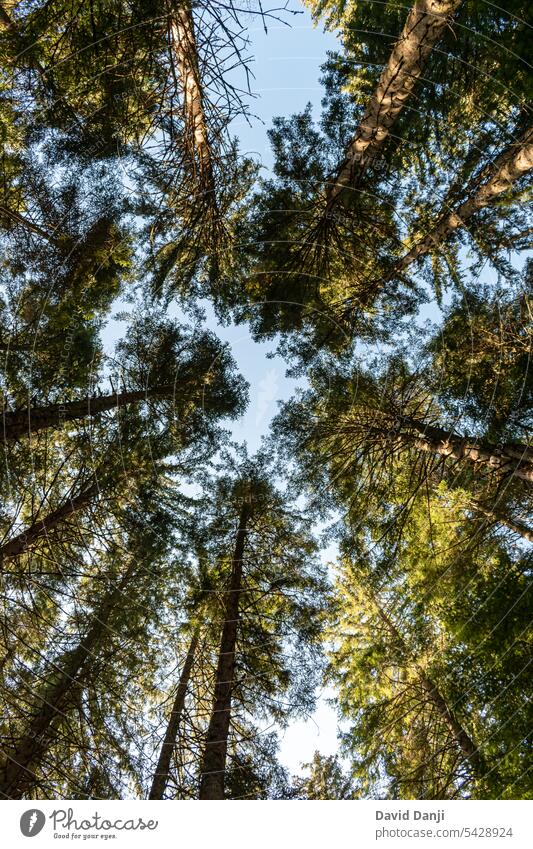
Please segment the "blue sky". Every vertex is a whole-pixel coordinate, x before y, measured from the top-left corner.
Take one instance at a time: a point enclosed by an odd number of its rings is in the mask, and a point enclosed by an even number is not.
[[[255,78],[252,82],[252,89],[256,97],[251,103],[251,110],[257,117],[250,127],[245,120],[234,121],[233,127],[240,140],[242,152],[252,155],[268,169],[273,163],[267,135],[273,117],[280,115],[286,116],[302,110],[309,101],[313,104],[317,116],[323,92],[319,82],[321,64],[325,61],[327,52],[338,48],[338,43],[333,34],[323,32],[322,28],[313,26],[308,10],[299,3],[293,2],[289,7],[301,13],[295,16],[286,16],[290,25],[276,24],[269,25],[267,34],[259,24],[250,28],[251,48],[255,58],[250,68]]]

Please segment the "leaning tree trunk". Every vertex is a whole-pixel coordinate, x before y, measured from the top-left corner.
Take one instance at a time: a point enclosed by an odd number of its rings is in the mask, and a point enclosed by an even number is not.
[[[184,100],[185,143],[191,154],[191,160],[194,166],[198,165],[200,182],[205,193],[205,199],[211,203],[215,204],[215,189],[212,152],[210,145],[204,105],[204,98],[198,58],[198,53],[193,16],[190,6],[186,5],[172,11],[170,24],[172,47]]]
[[[66,422],[87,418],[104,412],[123,407],[133,403],[139,403],[152,397],[171,397],[177,387],[173,383],[159,386],[149,389],[130,391],[99,396],[90,396],[81,400],[20,409],[15,411],[4,411],[2,415],[2,422],[0,426],[0,436],[5,442],[29,436],[39,431],[49,429],[58,429]]]
[[[386,613],[372,591],[367,587],[367,591],[371,597],[379,616],[397,643],[414,661],[417,676],[431,703],[448,729],[465,759],[471,766],[475,774],[480,778],[487,770],[485,762],[478,748],[468,733],[462,726],[442,695],[437,686],[420,665],[416,661],[411,650],[395,625]]]
[[[473,502],[468,505],[468,509],[471,509],[482,515],[494,523],[500,524],[506,527],[529,542],[533,544],[533,530],[523,523],[515,519],[507,517],[496,511],[487,508],[476,502]]]
[[[470,436],[460,436],[442,428],[424,423],[404,416],[401,420],[402,426],[398,433],[400,441],[405,444],[411,444],[421,451],[458,460],[463,460],[483,466],[485,470],[519,478],[533,485],[533,448],[519,443],[504,443],[498,446],[478,440]]]
[[[388,280],[403,271],[421,256],[425,255],[447,239],[452,233],[465,226],[466,221],[473,215],[494,202],[518,180],[533,168],[533,128],[529,128],[519,139],[502,152],[487,170],[491,172],[491,176],[484,182],[461,204],[455,209],[444,214],[434,228],[394,265],[393,271],[386,276]]]
[[[23,531],[0,547],[0,566],[5,559],[21,555],[40,539],[46,536],[65,520],[82,509],[89,504],[97,497],[99,490],[98,484],[94,483],[80,492],[77,496],[67,498],[62,505],[49,513],[43,518],[35,521]]]
[[[343,161],[327,193],[329,209],[346,188],[355,188],[365,169],[370,166],[378,154],[422,74],[433,48],[443,35],[462,0],[417,0],[409,14],[400,37],[395,44],[373,95],[353,138],[348,147]]]
[[[191,640],[179,682],[171,713],[169,719],[158,762],[154,775],[150,792],[148,798],[152,800],[162,800],[170,777],[170,762],[175,749],[178,731],[185,702],[185,698],[199,640],[200,628],[196,627]]]
[[[9,220],[13,221],[29,232],[33,233],[53,245],[57,245],[58,240],[44,229],[19,212],[10,208],[4,204],[0,203],[0,221],[2,216]]]
[[[250,517],[250,505],[244,502],[241,510],[232,565],[230,583],[225,596],[225,615],[216,674],[214,703],[206,738],[201,770],[201,777],[199,799],[224,799],[225,771],[236,658],[235,654],[239,614],[239,605],[242,586],[243,560],[248,522]]]
[[[456,716],[443,697],[435,683],[430,679],[421,667],[417,665],[416,669],[420,682],[430,701],[445,724],[454,739],[466,761],[471,765],[473,771],[478,778],[482,777],[487,771],[487,766],[483,757],[472,739],[459,722]]]
[[[355,438],[357,445],[370,452],[376,447],[386,446],[388,451],[393,452],[412,447],[421,452],[470,463],[481,468],[484,474],[491,473],[518,478],[533,485],[533,447],[520,443],[509,442],[496,445],[469,435],[461,436],[450,430],[407,416],[383,415],[381,411],[372,407],[361,407],[353,411],[356,417],[352,421],[336,424],[333,429],[326,429],[323,433],[325,438],[343,436],[349,443]]]
[[[90,664],[91,657],[95,649],[107,634],[107,625],[111,615],[120,603],[124,589],[131,579],[135,564],[132,563],[116,587],[108,593],[93,616],[94,623],[87,634],[73,651],[68,653],[68,663],[60,669],[53,663],[55,683],[41,695],[39,705],[29,720],[23,735],[17,744],[10,749],[4,749],[0,770],[0,797],[9,798],[21,798],[38,786],[36,772],[53,740],[53,731],[54,721],[63,714],[73,690],[83,678]]]

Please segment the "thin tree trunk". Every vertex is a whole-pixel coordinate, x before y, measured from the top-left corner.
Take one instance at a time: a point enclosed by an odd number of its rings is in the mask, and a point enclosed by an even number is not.
[[[507,443],[497,446],[488,443],[480,444],[474,437],[456,435],[442,428],[426,424],[410,418],[402,418],[401,423],[415,432],[408,433],[399,431],[399,437],[405,443],[411,443],[421,451],[459,460],[465,460],[485,466],[489,470],[517,477],[533,485],[533,449],[529,446],[517,443]]]
[[[136,563],[132,562],[117,586],[107,594],[97,611],[93,616],[94,623],[75,650],[69,653],[68,663],[62,669],[54,666],[58,674],[55,684],[40,698],[41,704],[28,722],[27,729],[16,746],[3,752],[3,762],[0,766],[0,797],[11,798],[21,798],[35,787],[37,782],[34,770],[38,768],[52,741],[54,720],[63,713],[72,691],[82,680],[89,664],[94,649],[100,643],[107,633],[107,625],[111,615],[119,604],[125,587],[131,578]]]
[[[346,152],[345,157],[336,175],[335,182],[329,189],[327,194],[330,207],[346,187],[355,187],[365,170],[376,157],[420,78],[433,48],[440,39],[462,0],[417,0],[409,14],[400,37],[396,42],[360,124]]]
[[[419,679],[431,702],[444,722],[453,737],[456,741],[464,757],[471,765],[473,770],[477,777],[482,777],[487,771],[487,766],[478,748],[472,739],[459,722],[454,713],[448,705],[435,684],[427,675],[421,667],[416,666]]]
[[[12,219],[26,229],[42,238],[51,244],[56,245],[58,240],[52,235],[23,215],[17,211],[11,209],[5,205],[0,203],[0,214]]]
[[[171,396],[176,388],[174,383],[159,386],[149,389],[130,391],[99,396],[90,396],[78,401],[51,404],[46,406],[37,406],[14,411],[4,411],[2,418],[1,433],[5,441],[29,436],[41,430],[59,428],[66,422],[91,417],[110,410],[120,408],[132,403],[138,403],[153,397],[160,397]]]
[[[187,689],[199,639],[200,630],[198,626],[193,634],[180,677],[176,694],[166,730],[151,788],[148,798],[152,800],[159,800],[163,799],[170,775],[170,762],[176,746],[177,735],[184,706]]]
[[[247,526],[251,512],[250,505],[244,502],[241,509],[232,566],[230,583],[225,600],[225,615],[216,674],[215,695],[212,713],[207,733],[202,763],[199,799],[224,799],[225,771],[236,658],[235,654],[239,614],[239,605],[242,586],[243,558],[246,539]]]
[[[529,542],[533,544],[533,530],[521,522],[503,515],[497,512],[482,506],[476,502],[472,502],[467,506],[487,518],[491,521],[505,526],[515,533],[521,536]]]
[[[62,522],[86,506],[98,495],[99,489],[98,484],[94,483],[74,497],[66,499],[64,503],[41,519],[37,520],[23,531],[0,547],[0,564],[7,558],[16,557],[23,553],[37,541],[48,534]]]
[[[189,5],[173,10],[170,24],[172,45],[180,83],[183,91],[186,141],[192,152],[194,161],[197,156],[201,180],[205,187],[209,201],[214,202],[215,198],[214,189],[213,162],[204,107],[202,84],[200,73],[193,15]]]
[[[449,706],[436,685],[420,665],[416,661],[411,650],[395,625],[386,613],[372,591],[366,588],[371,597],[381,619],[396,641],[414,661],[416,672],[420,682],[428,697],[458,745],[465,759],[471,764],[474,771],[478,777],[484,774],[487,768],[483,758],[473,740],[459,722],[453,711]]]
[[[496,200],[524,175],[533,168],[533,128],[529,128],[519,139],[504,150],[488,169],[493,174],[484,182],[456,209],[444,214],[437,225],[405,255],[396,263],[392,273],[386,276],[388,280],[403,271],[417,259],[432,250],[444,241],[450,234],[463,227],[470,217]]]

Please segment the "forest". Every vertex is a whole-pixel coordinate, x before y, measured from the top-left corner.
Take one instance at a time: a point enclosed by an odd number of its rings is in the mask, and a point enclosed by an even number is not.
[[[528,5],[520,0],[407,0],[303,0],[303,6],[249,0],[1,0],[0,385],[2,404],[0,534],[0,799],[443,799],[533,799],[532,576],[533,515],[532,368],[533,268],[531,210],[533,122]],[[239,144],[238,122],[254,122],[252,28],[291,27],[303,7],[317,25],[335,36],[336,48],[321,59],[322,96],[298,113],[277,115],[267,129],[274,166],[267,170]],[[243,326],[257,343],[268,343],[301,387],[280,404],[258,452],[232,438],[231,427],[247,410],[251,390],[220,327]],[[294,776],[279,757],[280,738],[291,723],[311,716],[324,688],[338,716],[338,752],[316,755]]]

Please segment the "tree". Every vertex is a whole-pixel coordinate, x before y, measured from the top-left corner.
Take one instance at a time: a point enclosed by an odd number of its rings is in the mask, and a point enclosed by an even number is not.
[[[459,2],[428,2],[421,0],[411,9],[399,38],[395,44],[359,126],[345,153],[345,157],[339,168],[334,181],[327,191],[328,209],[332,207],[338,196],[347,188],[356,188],[366,168],[371,166],[395,122],[423,73],[431,52],[442,36],[459,6]]]
[[[116,391],[107,395],[98,394],[76,401],[68,401],[4,412],[3,419],[4,439],[10,440],[32,435],[43,429],[60,428],[67,422],[85,419],[134,404],[160,399],[171,401],[171,412],[179,419],[189,413],[193,404],[207,417],[231,414],[241,407],[244,389],[243,384],[233,373],[233,362],[227,348],[221,345],[213,334],[206,331],[191,330],[187,327],[146,315],[133,324],[128,338],[121,343],[118,350],[123,391]],[[157,361],[158,367],[156,379],[153,365]],[[128,384],[138,386],[143,388],[128,389]]]
[[[10,701],[6,719],[9,741],[3,757],[1,791],[4,798],[19,798],[28,794],[34,786],[49,793],[50,782],[61,780],[61,772],[48,772],[47,754],[52,746],[71,740],[69,715],[79,707],[83,690],[103,687],[97,680],[103,666],[117,651],[116,638],[118,644],[141,628],[140,634],[148,625],[145,601],[161,592],[161,586],[156,586],[153,569],[168,550],[172,538],[160,532],[169,521],[169,512],[161,508],[154,509],[147,523],[145,509],[156,490],[151,485],[142,492],[136,504],[123,515],[122,527],[115,528],[115,540],[111,537],[109,547],[98,555],[92,568],[101,560],[93,586],[85,580],[80,583],[77,592],[77,609],[66,610],[67,622],[60,642],[56,636],[54,642],[55,650],[34,651],[33,663],[39,686],[34,688],[32,675],[19,675],[22,693],[18,700]],[[124,600],[128,600],[128,616],[124,616]]]
[[[0,793],[6,798],[129,798],[176,799],[529,798],[531,706],[529,695],[533,450],[531,443],[531,265],[522,253],[531,246],[529,186],[533,159],[528,29],[522,2],[510,0],[505,9],[477,0],[417,0],[410,9],[396,1],[307,0],[314,17],[339,36],[339,50],[325,57],[322,108],[274,118],[270,134],[275,166],[266,177],[240,150],[233,119],[249,119],[250,21],[278,20],[288,11],[223,3],[30,0],[0,3],[0,382],[3,434],[0,473],[0,732]],[[229,349],[206,324],[205,298],[219,321],[247,323],[255,340],[273,340],[302,389],[282,405],[264,449],[255,457],[230,442],[226,423],[244,413],[248,391]],[[342,727],[338,754],[314,757],[304,777],[290,777],[278,761],[278,730],[313,711],[317,683],[331,683]],[[328,572],[317,556],[323,542],[339,546]]]
[[[188,684],[194,662],[199,640],[200,632],[198,626],[194,631],[189,645],[172,707],[152,784],[148,799],[162,799],[169,777],[171,757],[176,746],[178,731],[184,707]]]
[[[21,406],[28,403],[28,398],[87,391],[92,375],[101,366],[102,354],[99,331],[114,299],[129,288],[133,274],[133,235],[126,217],[124,193],[116,178],[96,163],[84,163],[73,155],[60,167],[53,144],[34,144],[21,156],[17,174],[11,174],[4,162],[4,201],[2,208],[0,240],[6,257],[1,270],[3,289],[0,314],[0,330],[3,346],[3,389],[11,403]]]
[[[344,800],[357,798],[355,787],[350,777],[345,775],[337,756],[323,756],[318,751],[314,753],[312,762],[302,766],[309,771],[309,776],[293,779],[294,788],[297,798],[309,800]]]
[[[443,324],[429,341],[427,347],[431,356],[430,371],[432,383],[442,404],[455,416],[462,414],[474,420],[482,420],[490,439],[513,438],[529,427],[529,411],[531,407],[531,374],[528,364],[531,347],[531,336],[528,319],[531,310],[530,281],[531,269],[527,265],[523,284],[519,289],[492,293],[482,290],[467,290],[459,297],[454,298],[445,313]]]
[[[312,658],[316,658],[320,628],[321,595],[325,590],[324,580],[313,557],[315,545],[307,532],[302,517],[290,507],[268,479],[264,460],[244,461],[235,478],[222,478],[218,487],[218,503],[212,531],[219,530],[212,543],[215,555],[225,567],[225,587],[221,588],[222,626],[216,666],[212,709],[203,745],[199,799],[225,798],[225,777],[234,716],[237,710],[274,715],[283,722],[284,709],[279,702],[283,693],[292,690],[291,706],[293,715],[312,703],[313,691]],[[295,640],[299,640],[299,650],[296,654]]]

